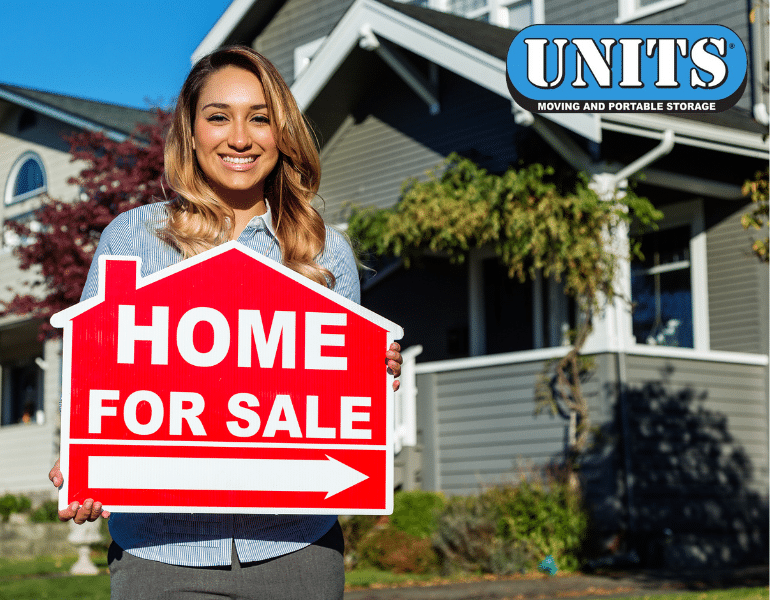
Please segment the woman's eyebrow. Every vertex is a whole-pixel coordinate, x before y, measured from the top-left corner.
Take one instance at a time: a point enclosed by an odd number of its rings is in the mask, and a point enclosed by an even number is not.
[[[200,110],[203,110],[210,107],[224,109],[230,108],[230,104],[213,102],[203,106]],[[249,110],[258,110],[267,108],[267,104],[260,104],[256,105],[252,105]]]

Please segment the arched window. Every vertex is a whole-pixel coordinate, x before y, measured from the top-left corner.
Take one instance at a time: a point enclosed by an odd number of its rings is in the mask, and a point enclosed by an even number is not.
[[[47,191],[47,180],[43,163],[40,157],[35,152],[27,152],[18,158],[12,167],[6,188],[5,199],[6,206],[38,195]]]

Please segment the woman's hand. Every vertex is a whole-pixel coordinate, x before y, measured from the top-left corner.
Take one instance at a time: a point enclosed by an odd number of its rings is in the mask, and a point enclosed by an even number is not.
[[[388,373],[393,375],[396,378],[400,377],[401,371],[401,365],[403,361],[402,357],[400,353],[401,347],[397,342],[392,342],[386,354],[386,361]],[[393,390],[396,391],[400,388],[400,382],[396,379],[393,382]]]
[[[91,499],[86,499],[82,506],[77,502],[72,502],[67,508],[58,511],[59,521],[66,521],[74,519],[77,524],[81,524],[87,521],[94,521],[100,517],[107,518],[111,515],[109,511],[103,510],[101,502],[95,502]],[[49,473],[49,478],[55,487],[59,488],[65,482],[60,467],[60,461],[58,458],[55,464]]]

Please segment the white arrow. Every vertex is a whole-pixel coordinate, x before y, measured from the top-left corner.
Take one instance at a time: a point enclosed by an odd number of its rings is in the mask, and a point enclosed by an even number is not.
[[[234,459],[228,458],[144,457],[106,456],[89,456],[88,488],[125,489],[246,491],[272,491],[327,492],[326,499],[365,480],[370,477],[326,455],[326,460]]]

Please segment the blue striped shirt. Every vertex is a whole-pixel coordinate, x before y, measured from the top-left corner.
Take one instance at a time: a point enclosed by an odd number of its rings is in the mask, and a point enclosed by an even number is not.
[[[148,513],[113,513],[109,519],[110,533],[116,544],[134,556],[176,565],[197,566],[230,565],[233,542],[241,562],[263,560],[298,550],[322,537],[334,524],[336,517],[325,515],[179,514]],[[141,258],[141,276],[146,276],[182,260],[179,252],[159,239],[154,231],[165,223],[165,202],[143,206],[119,215],[104,231],[91,266],[81,301],[96,295],[98,283],[98,257],[102,255],[136,256]],[[360,291],[356,265],[352,251],[343,235],[327,227],[325,249],[316,261],[336,276],[335,291],[360,304]],[[280,249],[273,229],[268,206],[267,214],[252,218],[237,241],[276,261],[281,261]]]

